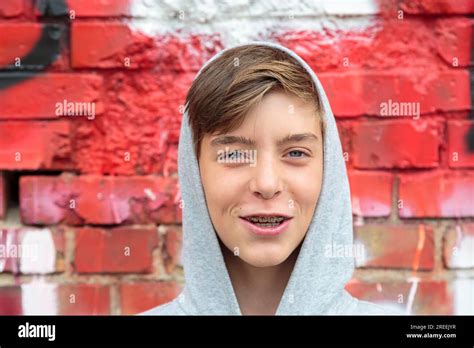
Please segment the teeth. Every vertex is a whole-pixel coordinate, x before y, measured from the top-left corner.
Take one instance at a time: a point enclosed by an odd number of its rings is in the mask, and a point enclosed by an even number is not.
[[[285,218],[276,216],[272,217],[257,217],[251,216],[253,217],[248,217],[247,220],[248,220],[255,223],[269,223],[273,224],[277,223],[281,223]]]

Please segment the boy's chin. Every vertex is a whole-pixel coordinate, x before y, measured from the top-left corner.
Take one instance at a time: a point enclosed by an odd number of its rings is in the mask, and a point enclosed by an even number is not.
[[[276,253],[274,252],[265,254],[265,253],[261,251],[256,250],[249,253],[240,253],[240,257],[243,261],[252,266],[261,268],[277,266],[285,261],[290,253],[287,253],[283,251]]]

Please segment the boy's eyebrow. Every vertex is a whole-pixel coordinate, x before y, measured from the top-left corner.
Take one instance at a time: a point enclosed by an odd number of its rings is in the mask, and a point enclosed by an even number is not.
[[[217,137],[210,142],[211,146],[227,145],[232,144],[236,144],[236,143],[245,145],[250,146],[255,146],[256,144],[254,140],[241,136],[223,135],[225,136],[221,136]]]
[[[280,146],[284,145],[288,143],[296,142],[311,141],[317,141],[319,140],[317,136],[315,134],[311,133],[302,133],[300,134],[295,134],[289,135],[277,141],[277,145]]]
[[[232,144],[240,144],[248,146],[255,146],[256,144],[255,140],[240,136],[226,135],[222,135],[224,136],[219,136],[215,138],[210,142],[211,146],[227,145]],[[295,142],[300,142],[309,140],[318,141],[319,139],[315,134],[311,133],[302,133],[296,134],[289,135],[277,141],[277,145],[281,146],[288,143]]]

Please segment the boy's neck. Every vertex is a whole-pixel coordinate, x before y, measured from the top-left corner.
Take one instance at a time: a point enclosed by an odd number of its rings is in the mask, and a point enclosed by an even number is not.
[[[226,265],[242,315],[275,315],[282,296],[287,284],[299,254],[301,243],[285,261],[278,265],[269,267],[256,267],[249,264],[244,261],[239,257],[234,255],[231,251],[220,242],[221,247]]]

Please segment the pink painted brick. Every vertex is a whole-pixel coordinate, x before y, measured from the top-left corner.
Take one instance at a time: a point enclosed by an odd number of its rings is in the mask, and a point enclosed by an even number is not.
[[[177,179],[154,176],[143,176],[125,177],[103,176],[92,175],[88,176],[80,176],[62,175],[57,177],[39,176],[23,176],[20,180],[20,202],[22,221],[29,224],[51,224],[64,223],[75,225],[88,223],[109,225],[114,224],[151,223],[176,223],[180,217],[179,210]]]

